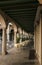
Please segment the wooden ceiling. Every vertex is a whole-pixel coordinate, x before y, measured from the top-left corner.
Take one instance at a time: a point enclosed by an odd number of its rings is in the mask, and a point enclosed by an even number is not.
[[[36,14],[37,8],[39,4],[40,3],[36,0],[0,0],[0,9],[4,12],[14,20],[17,22],[15,23],[18,23],[22,28],[23,29],[28,32],[33,32],[34,30],[34,22]]]

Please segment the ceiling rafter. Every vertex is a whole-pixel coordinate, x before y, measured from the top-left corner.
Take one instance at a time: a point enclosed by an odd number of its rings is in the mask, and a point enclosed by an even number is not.
[[[24,9],[26,8],[22,9],[3,9],[3,10],[8,12],[9,11],[15,11],[15,12],[19,11],[17,12],[22,11],[31,11],[36,9],[36,6],[34,9],[33,7],[31,8],[27,9],[29,8]]]
[[[25,28],[23,29],[29,32],[33,32],[34,26],[33,26],[36,13],[37,9],[37,8],[39,4],[37,1],[38,0],[13,0],[15,1],[11,0],[12,1],[8,0],[10,1],[6,0],[8,1],[3,0],[5,1],[0,1],[0,10],[1,8],[3,12],[4,12],[14,20],[17,22],[15,23],[17,23],[23,28]]]

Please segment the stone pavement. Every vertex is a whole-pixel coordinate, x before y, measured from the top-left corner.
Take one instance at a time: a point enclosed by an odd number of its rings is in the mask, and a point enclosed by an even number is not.
[[[29,52],[28,47],[26,50],[25,48],[21,49],[14,48],[10,50],[9,50],[7,55],[3,56],[0,55],[0,65],[39,65],[37,59],[33,60],[35,59],[31,60],[29,58]]]

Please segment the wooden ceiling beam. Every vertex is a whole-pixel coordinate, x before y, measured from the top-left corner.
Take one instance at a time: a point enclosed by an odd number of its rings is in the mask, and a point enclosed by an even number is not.
[[[8,12],[9,11],[13,11],[11,12],[15,11],[13,12],[25,11],[29,11],[36,10],[36,6],[35,8],[31,7],[33,8],[29,8],[19,9],[3,9],[3,10]]]

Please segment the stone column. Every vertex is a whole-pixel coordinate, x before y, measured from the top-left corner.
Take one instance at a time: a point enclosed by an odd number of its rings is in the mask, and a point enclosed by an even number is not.
[[[16,44],[16,32],[14,32],[14,44]]]
[[[34,49],[36,49],[36,26],[34,22]]]
[[[17,29],[15,27],[14,30],[14,44],[16,44],[16,34],[17,36],[16,32],[17,34]]]
[[[7,42],[9,42],[9,33],[7,31]]]
[[[3,28],[2,35],[2,55],[5,55],[6,53],[6,30],[7,29]]]
[[[20,41],[19,41],[21,44],[22,40],[22,31],[21,29],[19,33],[20,37]]]
[[[21,41],[21,37],[22,31],[20,27],[18,28],[19,36],[20,40],[19,38],[19,43],[21,43],[22,39]]]
[[[41,51],[41,65],[42,65],[42,16],[41,19],[41,45],[40,43],[41,47],[40,45],[41,49],[40,48]]]
[[[40,64],[42,65],[41,62],[41,47],[42,49],[41,45],[42,41],[41,43],[42,39],[41,41],[42,37],[41,39],[42,35],[42,29],[41,31],[42,27],[41,26],[42,24],[41,17],[39,21],[37,21],[36,25],[35,36],[35,48],[37,57]]]
[[[7,40],[9,43],[9,34],[10,26],[8,24],[7,35]]]
[[[20,33],[20,42],[19,40],[20,44],[22,42],[21,35]]]

